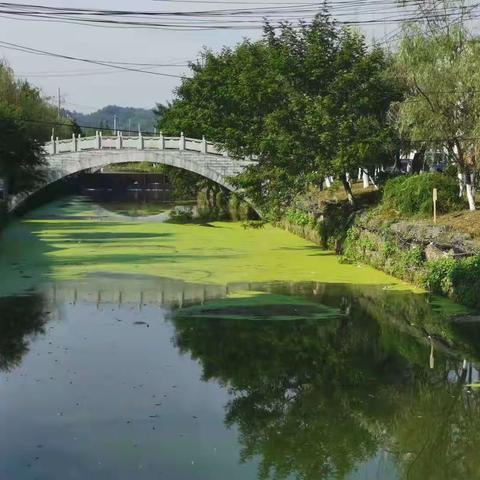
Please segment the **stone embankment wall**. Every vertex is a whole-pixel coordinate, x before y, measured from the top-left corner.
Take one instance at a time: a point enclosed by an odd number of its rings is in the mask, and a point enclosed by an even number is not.
[[[382,271],[426,289],[434,293],[448,297],[469,307],[480,309],[480,242],[473,240],[470,235],[456,231],[450,227],[441,225],[432,225],[425,221],[417,220],[389,222],[382,221],[371,209],[361,213],[345,215],[342,211],[343,220],[339,219],[338,212],[332,216],[325,212],[314,221],[300,225],[286,219],[276,224],[327,249],[335,249],[342,257],[343,261],[367,264]]]
[[[392,275],[415,284],[437,294],[443,295],[472,308],[480,308],[480,244],[472,239],[470,235],[458,232],[447,226],[433,225],[420,221],[401,221],[383,224],[367,213],[357,216],[354,224],[348,231],[342,246],[343,258],[347,261],[365,263]]]

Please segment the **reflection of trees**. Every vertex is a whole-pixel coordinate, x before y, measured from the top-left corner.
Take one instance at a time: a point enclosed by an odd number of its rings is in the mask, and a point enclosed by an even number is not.
[[[44,310],[44,302],[42,296],[34,294],[29,296],[0,298],[0,371],[8,371],[16,367],[20,364],[23,357],[28,351],[29,338],[34,335],[44,333],[44,328],[46,321]]]
[[[472,480],[480,478],[480,459],[478,452],[480,445],[480,398],[474,393],[468,393],[461,383],[445,385],[443,389],[429,385],[419,385],[417,391],[405,401],[404,406],[395,418],[392,427],[392,432],[395,438],[397,451],[396,456],[398,466],[403,478],[414,480],[432,479],[439,480]]]
[[[388,302],[376,301],[371,291],[363,297],[357,288],[354,295],[342,288],[340,295],[333,291],[321,291],[322,301],[330,305],[342,306],[346,314],[344,318],[321,321],[273,322],[253,322],[200,318],[176,318],[176,346],[201,362],[205,379],[215,379],[229,388],[232,397],[227,406],[226,423],[239,428],[243,460],[260,457],[260,478],[286,479],[289,475],[299,479],[344,478],[359,463],[373,457],[379,449],[386,447],[403,478],[476,478],[467,467],[453,467],[457,458],[468,463],[469,455],[473,456],[474,446],[480,447],[480,428],[479,403],[476,397],[466,395],[462,387],[448,382],[449,372],[458,364],[446,349],[435,354],[436,369],[429,370],[429,346],[422,333],[412,336],[410,323],[423,322],[428,306],[421,295],[404,303],[406,310],[402,309],[401,295],[387,295],[395,309],[387,309]],[[429,312],[428,326],[441,325]],[[437,455],[442,455],[441,462],[435,463]],[[419,317],[415,316],[415,301]]]

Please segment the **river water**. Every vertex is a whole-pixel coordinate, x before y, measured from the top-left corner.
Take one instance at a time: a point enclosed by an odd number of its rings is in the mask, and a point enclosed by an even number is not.
[[[269,226],[259,230],[243,229],[239,224],[178,225],[126,217],[124,205],[120,213],[74,198],[39,209],[6,230],[1,241],[0,320],[0,480],[44,479],[164,479],[168,480],[281,479],[480,479],[480,399],[477,391],[480,331],[473,322],[448,320],[449,315],[464,315],[461,308],[412,289],[370,268],[340,264],[335,257],[294,236]]]

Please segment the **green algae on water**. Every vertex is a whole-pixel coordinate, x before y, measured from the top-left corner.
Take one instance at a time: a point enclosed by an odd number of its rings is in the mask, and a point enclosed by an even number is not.
[[[41,282],[84,278],[88,275],[104,273],[144,275],[169,278],[192,282],[223,285],[235,282],[268,282],[275,281],[292,282],[315,281],[326,283],[373,285],[388,285],[394,288],[413,288],[371,267],[341,264],[333,253],[322,250],[312,243],[287,232],[269,225],[262,229],[243,229],[239,222],[215,222],[205,225],[129,222],[101,217],[93,205],[72,197],[36,210],[27,216],[12,223],[2,234],[0,268],[3,274],[0,283],[0,293],[4,294],[31,287]]]
[[[248,291],[249,292],[238,292],[223,299],[212,300],[203,304],[180,309],[175,312],[175,318],[203,318],[229,320],[261,320],[278,321],[301,320],[317,320],[337,318],[343,315],[338,308],[326,306],[297,297],[291,296]]]

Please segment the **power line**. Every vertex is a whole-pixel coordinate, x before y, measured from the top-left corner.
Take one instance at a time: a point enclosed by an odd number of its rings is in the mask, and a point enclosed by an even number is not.
[[[120,70],[153,75],[160,76],[184,79],[189,77],[172,74],[163,73],[140,69],[123,65],[107,62],[105,61],[89,59],[51,52],[9,42],[1,41],[0,39],[0,46],[9,49],[37,55],[48,56],[69,60],[104,66],[111,68]]]
[[[350,1],[334,0],[325,4],[313,3],[284,3],[278,4],[266,3],[261,6],[238,8],[223,8],[187,11],[156,11],[112,10],[48,7],[43,5],[0,3],[0,13],[13,17],[25,17],[39,21],[56,21],[86,25],[119,28],[155,28],[189,30],[224,29],[250,29],[263,28],[266,19],[278,25],[284,21],[301,20],[313,20],[314,16],[328,7],[338,19],[334,22],[341,25],[358,25],[396,24],[408,21],[424,21],[428,19],[457,17],[468,15],[472,18],[477,18],[473,11],[480,5],[474,4],[463,9],[453,6],[446,8],[444,12],[418,12],[418,2],[410,2],[402,8],[395,0],[360,0]],[[364,20],[337,20],[343,16],[352,16],[353,7],[353,15],[362,14],[375,15],[379,13],[385,16],[378,18],[368,18]],[[202,2],[193,2],[189,0],[164,0],[170,3],[216,3],[228,5],[243,4],[243,2],[221,2],[217,0]]]
[[[77,77],[84,77],[100,75],[120,74],[125,73],[129,73],[122,70],[114,70],[108,69],[110,70],[79,71],[50,72],[30,72],[26,73],[22,72],[16,72],[16,76],[20,77],[35,78],[54,78]],[[189,65],[185,64],[186,65],[169,65],[167,66],[180,67],[186,67]]]
[[[39,120],[23,118],[18,120],[21,121],[19,122],[53,126],[73,128],[71,123],[66,123],[51,121]],[[100,131],[112,131],[112,128],[103,126],[93,126],[81,125],[77,124],[78,127],[84,129],[90,129]],[[123,132],[130,133],[134,133],[138,134],[138,131],[134,131],[125,129],[117,129]],[[153,135],[155,132],[141,132],[144,133]]]

